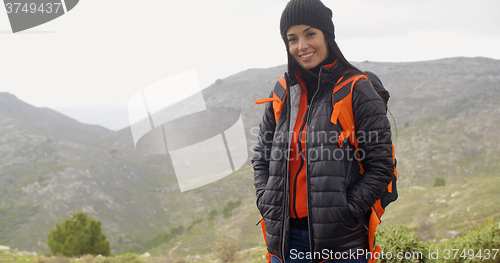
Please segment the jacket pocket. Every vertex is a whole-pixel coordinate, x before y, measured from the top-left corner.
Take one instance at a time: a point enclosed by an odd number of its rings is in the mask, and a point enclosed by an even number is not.
[[[348,156],[347,160],[348,160],[345,164],[345,183],[346,191],[348,191],[358,180],[361,174],[359,165],[356,159],[352,156]],[[348,154],[353,155],[354,150],[344,150],[345,154]],[[346,147],[350,147],[354,149],[354,147],[350,145]],[[355,159],[350,159],[353,158]]]
[[[341,219],[342,217],[343,222],[341,222],[345,227],[350,228],[355,228],[358,224],[358,220],[355,219],[354,215],[349,208],[349,204],[347,204],[347,205],[340,210],[340,211],[342,214]]]
[[[263,197],[266,191],[265,189],[261,189],[257,194],[257,196],[256,205],[258,209],[262,216],[263,216],[264,212],[263,214],[263,205],[262,203]]]

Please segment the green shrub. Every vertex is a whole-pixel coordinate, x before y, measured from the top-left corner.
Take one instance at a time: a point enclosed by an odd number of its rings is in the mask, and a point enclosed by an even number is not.
[[[170,232],[170,234],[174,237],[179,236],[183,234],[185,229],[184,230],[184,226],[180,225],[182,226],[178,226],[177,228],[173,228]]]
[[[189,233],[191,233],[192,228],[197,224],[199,224],[204,220],[201,218],[199,218],[195,220],[186,228],[186,231]]]
[[[204,220],[202,218],[198,218],[198,219],[192,222],[191,225],[193,225],[193,226],[202,222]]]
[[[106,236],[101,231],[101,221],[91,217],[88,217],[86,213],[82,212],[77,212],[72,215],[72,217],[66,219],[60,223],[56,223],[55,229],[51,230],[47,235],[47,244],[54,255],[61,254],[68,257],[79,256],[87,254],[96,255],[100,254],[106,256],[110,254],[110,243],[106,240]]]
[[[228,207],[225,207],[223,210],[223,214],[224,218],[226,218],[230,217],[232,213],[232,209]]]
[[[226,206],[223,210],[223,215],[226,219],[227,218],[232,215],[232,210],[241,205],[241,201],[239,200],[235,202],[231,201],[229,201]]]
[[[436,178],[433,186],[435,187],[444,186],[445,186],[446,183],[444,178]]]
[[[431,249],[432,252],[436,252],[440,262],[500,262],[500,252],[497,250],[500,249],[500,224],[496,223],[493,223],[493,219],[488,221],[484,221],[484,224],[478,226],[473,230],[471,230],[462,236],[441,243],[433,246]]]
[[[148,248],[152,248],[160,245],[160,244],[168,242],[173,239],[173,235],[170,233],[163,232],[158,234],[155,237],[148,242],[147,241],[146,247]]]
[[[208,220],[211,221],[213,221],[216,215],[217,215],[217,211],[214,209],[210,211],[209,214]]]
[[[215,254],[220,261],[224,263],[233,261],[235,258],[236,253],[239,249],[239,247],[238,243],[235,239],[225,236],[219,236],[217,239],[217,243],[215,249]]]
[[[402,225],[398,225],[394,227],[390,226],[386,226],[380,229],[376,233],[376,244],[382,248],[383,255],[381,252],[378,263],[387,262],[426,262],[428,254],[428,247],[415,236],[407,226]]]
[[[382,248],[385,258],[379,258],[378,262],[436,262],[440,263],[471,262],[500,262],[500,223],[495,223],[491,220],[485,221],[483,225],[479,225],[462,236],[436,244],[421,242],[411,231],[407,226],[399,225],[395,227],[387,226],[378,230],[376,236],[376,244]],[[401,258],[396,257],[398,252],[411,256],[411,258]],[[392,252],[392,258],[387,258],[387,252]]]

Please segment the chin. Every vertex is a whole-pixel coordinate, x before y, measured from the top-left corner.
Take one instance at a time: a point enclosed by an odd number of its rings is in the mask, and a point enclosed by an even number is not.
[[[309,64],[301,64],[304,68],[308,69],[312,69],[319,65],[319,63],[311,64],[307,63]]]

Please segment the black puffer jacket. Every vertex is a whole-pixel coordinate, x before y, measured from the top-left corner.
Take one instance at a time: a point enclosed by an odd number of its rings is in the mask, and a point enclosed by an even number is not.
[[[327,81],[321,81],[306,115],[306,151],[307,155],[306,166],[308,215],[311,252],[343,252],[352,249],[368,249],[368,219],[370,215],[370,208],[382,195],[393,176],[392,146],[390,124],[385,113],[385,105],[368,80],[362,79],[355,84],[353,94],[353,110],[355,121],[355,128],[359,143],[364,174],[360,174],[358,162],[353,156],[354,148],[346,139],[341,148],[335,136],[340,134],[342,130],[340,124],[336,125],[331,122],[333,84]],[[263,119],[260,125],[260,131],[252,160],[258,207],[266,223],[268,251],[282,260],[289,252],[290,224],[290,204],[288,164],[286,153],[290,146],[289,131],[293,131],[294,118],[302,118],[302,116],[291,116],[290,112],[298,112],[291,106],[291,102],[299,98],[302,87],[285,74],[287,85],[287,94],[280,118],[276,124],[272,103],[267,103]],[[322,66],[319,76],[326,77],[334,83],[340,78],[339,62],[331,69]],[[319,262],[323,259],[317,258],[311,262]],[[360,134],[366,134],[365,138],[360,138]],[[373,135],[370,140],[368,134]]]

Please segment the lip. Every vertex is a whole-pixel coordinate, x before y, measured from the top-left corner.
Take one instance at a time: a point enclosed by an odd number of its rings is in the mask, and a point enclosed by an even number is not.
[[[298,55],[301,60],[303,61],[307,61],[312,59],[315,55],[316,51],[314,51],[312,52],[306,53]],[[308,57],[305,57],[305,58],[301,56],[307,55],[312,53],[312,55]]]

